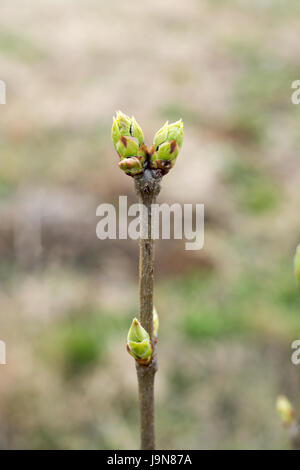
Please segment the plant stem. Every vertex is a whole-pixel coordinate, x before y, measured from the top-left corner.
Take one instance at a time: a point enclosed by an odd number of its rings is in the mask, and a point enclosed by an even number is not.
[[[155,438],[154,415],[154,379],[157,368],[156,362],[152,361],[150,365],[146,367],[136,364],[137,373],[139,389],[140,424],[140,446],[141,450],[155,450]]]
[[[300,427],[298,422],[296,421],[294,421],[290,427],[289,430],[289,434],[291,446],[292,451],[293,450],[300,450]]]
[[[152,342],[153,350],[153,358],[151,362],[147,367],[136,363],[139,391],[140,416],[141,450],[155,450],[154,409],[154,380],[157,367],[156,349],[153,339],[153,283],[154,261],[154,244],[151,231],[152,219],[152,205],[155,201],[160,189],[160,179],[153,178],[151,171],[146,169],[142,176],[135,177],[135,183],[141,205],[140,224],[141,233],[140,242],[139,277],[140,303],[140,321],[142,325],[149,334]]]

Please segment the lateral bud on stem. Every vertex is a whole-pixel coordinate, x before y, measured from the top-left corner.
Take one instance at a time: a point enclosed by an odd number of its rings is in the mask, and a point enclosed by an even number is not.
[[[134,318],[128,333],[127,342],[127,350],[132,357],[141,365],[146,366],[150,364],[152,359],[153,354],[153,350],[150,337],[146,330],[142,326],[138,320]]]
[[[294,267],[295,275],[299,288],[300,286],[300,243],[297,247],[296,252],[294,259]]]
[[[155,343],[157,343],[158,339],[159,320],[158,314],[156,309],[157,308],[153,307],[153,338]]]
[[[294,422],[295,416],[294,410],[292,405],[285,395],[281,395],[277,397],[276,407],[277,411],[280,416],[282,422],[284,426],[288,427],[289,426]]]

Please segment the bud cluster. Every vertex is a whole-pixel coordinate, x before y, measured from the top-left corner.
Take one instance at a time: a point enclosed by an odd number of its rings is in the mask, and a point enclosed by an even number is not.
[[[183,137],[183,124],[182,120],[180,120],[171,124],[167,122],[165,124],[155,135],[153,144],[154,148],[154,152],[151,156],[150,167],[153,169],[160,169],[164,174],[168,172],[175,164],[179,151],[182,145]]]
[[[113,119],[113,124],[111,134],[114,146],[120,158],[119,167],[127,174],[133,176],[143,172],[143,165],[145,161],[146,155],[144,148],[144,138],[142,130],[136,121],[134,117],[131,118],[120,111],[119,111]]]
[[[113,119],[111,135],[114,146],[120,158],[119,167],[127,174],[131,176],[135,176],[143,173],[145,168],[149,167],[153,170],[159,170],[162,175],[166,174],[175,164],[183,139],[183,124],[182,119],[176,122],[171,124],[167,122],[155,135],[152,148],[149,151],[144,143],[144,136],[141,128],[134,117],[130,117],[119,111]]]

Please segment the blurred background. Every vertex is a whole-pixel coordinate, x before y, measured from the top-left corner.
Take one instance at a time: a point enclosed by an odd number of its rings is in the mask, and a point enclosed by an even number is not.
[[[109,137],[113,113],[119,109],[137,118],[149,143],[166,120],[185,120],[185,141],[174,169],[164,179],[159,202],[205,203],[205,245],[202,251],[184,251],[184,241],[158,241],[156,245],[155,304],[160,315],[159,366],[156,382],[157,447],[161,449],[287,449],[289,440],[274,410],[277,394],[286,393],[300,411],[300,366],[291,365],[291,342],[300,337],[300,296],[293,276],[292,259],[300,236],[299,107],[291,103],[291,83],[300,77],[299,31],[300,25],[299,0],[207,0],[165,1],[39,0],[0,1],[0,78],[7,84],[7,104],[0,106],[1,141],[0,172],[0,339],[6,342],[7,366],[0,366],[0,448],[134,449],[139,447],[136,373],[133,361],[124,349],[128,328],[138,309],[138,243],[128,240],[97,240],[96,235],[96,207],[104,201],[118,205],[118,195],[128,195],[130,203],[136,201],[132,179],[121,172]]]

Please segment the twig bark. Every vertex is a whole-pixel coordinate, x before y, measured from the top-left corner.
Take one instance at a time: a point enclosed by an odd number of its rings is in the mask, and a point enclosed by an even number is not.
[[[295,419],[289,428],[289,434],[291,449],[294,450],[300,450],[300,428],[299,424]]]
[[[147,367],[136,363],[139,391],[140,416],[141,446],[141,450],[151,450],[155,449],[154,408],[154,380],[157,369],[157,363],[156,348],[153,339],[153,285],[154,263],[154,243],[152,237],[152,204],[156,202],[156,197],[160,190],[160,178],[155,178],[151,170],[145,169],[143,175],[135,176],[135,184],[141,206],[140,229],[141,234],[140,241],[139,275],[140,307],[139,318],[142,325],[149,334],[152,342],[153,350],[153,357],[151,362]]]

